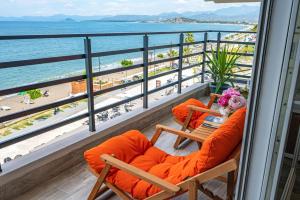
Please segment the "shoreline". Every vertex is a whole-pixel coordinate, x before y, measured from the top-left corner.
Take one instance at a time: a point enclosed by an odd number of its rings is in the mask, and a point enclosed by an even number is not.
[[[126,75],[128,77],[136,75],[142,73],[142,68],[137,68],[139,69],[134,69],[126,71],[114,73],[112,78],[112,74],[101,76],[95,77],[95,79],[103,81],[112,82],[112,83],[117,80],[122,80],[126,79]],[[62,75],[33,82],[26,84],[27,85],[38,83],[67,78],[74,76],[77,76],[83,73],[81,69],[80,71],[75,71]],[[122,68],[122,67],[119,60],[118,62],[114,62],[106,64],[101,65],[102,70],[101,71],[109,70],[118,68]],[[2,103],[3,100],[11,98],[18,96],[17,92],[16,94],[12,94],[4,96],[0,96],[0,102]],[[142,62],[142,58],[138,57],[134,57],[136,58],[129,59],[133,61],[133,64],[138,64]],[[158,60],[157,55],[161,53],[166,57],[162,58],[165,59],[167,56],[167,52],[170,50],[164,50],[166,51],[157,52],[156,57],[155,55],[154,60]],[[241,30],[244,31],[248,31],[252,29],[255,25],[246,25],[248,26]],[[223,38],[233,36],[239,33],[228,33],[225,35],[221,37]],[[100,66],[96,66],[92,68],[94,72],[99,72],[98,68]],[[41,89],[45,89],[54,87],[56,86],[49,86],[51,87],[39,88]],[[166,63],[161,63],[158,67],[163,67],[160,65],[166,65]],[[69,83],[65,83],[67,84],[71,84],[71,82]]]

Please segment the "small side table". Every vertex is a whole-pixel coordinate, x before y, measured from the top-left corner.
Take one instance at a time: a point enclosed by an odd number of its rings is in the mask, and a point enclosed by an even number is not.
[[[200,142],[198,142],[198,146],[200,150],[202,144],[200,143],[202,143],[207,139],[209,135],[217,129],[218,128],[214,128],[205,126],[203,124],[201,125],[190,133],[192,134],[196,134],[198,138],[200,135],[200,139],[202,139],[202,141]],[[205,122],[206,121],[202,122],[205,123]]]

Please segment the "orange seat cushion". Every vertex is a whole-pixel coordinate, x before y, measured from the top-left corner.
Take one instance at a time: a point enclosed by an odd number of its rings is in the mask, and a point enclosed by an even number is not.
[[[172,109],[173,116],[179,121],[183,123],[186,119],[188,115],[189,111],[188,107],[189,105],[193,105],[199,107],[207,108],[207,106],[202,102],[196,99],[192,98],[176,106]],[[189,126],[190,127],[194,129],[198,127],[197,124],[198,126],[197,120],[201,117],[203,113],[198,111],[194,111]]]
[[[114,137],[95,147],[86,151],[84,154],[84,157],[88,163],[91,168],[97,172],[100,173],[103,168],[105,164],[99,157],[103,154],[107,154],[114,155],[118,159],[123,161],[127,163],[131,162],[136,156],[143,154],[152,146],[150,142],[143,134],[136,130],[131,130],[121,135]]]
[[[138,131],[130,131],[116,137],[110,139],[96,147],[86,151],[84,155],[90,167],[99,173],[100,173],[104,166],[103,162],[100,159],[101,154],[113,154],[119,159],[174,184],[177,184],[187,178],[205,171],[214,167],[228,159],[233,150],[235,149],[242,139],[246,109],[242,108],[231,115],[229,119],[218,129],[211,134],[205,141],[202,146],[201,150],[198,151],[186,156],[173,156],[153,146],[152,145],[143,134]],[[130,194],[137,199],[143,199],[160,191],[160,188],[129,174],[117,169],[113,169],[106,180],[111,183],[112,183],[122,190]]]

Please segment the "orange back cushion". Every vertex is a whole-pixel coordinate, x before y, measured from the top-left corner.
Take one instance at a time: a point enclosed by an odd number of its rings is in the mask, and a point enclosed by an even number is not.
[[[84,152],[84,157],[90,167],[97,172],[100,173],[104,166],[105,165],[102,161],[100,157],[103,154],[112,154],[118,159],[128,163],[137,156],[144,153],[148,148],[152,146],[152,145],[148,140],[143,134],[136,130],[131,130],[121,135],[114,137],[95,147]],[[111,172],[112,172],[117,169],[112,169]]]
[[[172,109],[172,112],[175,118],[180,121],[183,122],[184,122],[187,117],[189,112],[188,105],[192,105],[200,107],[207,108],[207,106],[199,100],[192,98],[176,106]],[[197,111],[193,113],[191,120],[195,120],[199,118],[203,113],[198,111]]]
[[[174,177],[171,182],[175,183],[183,180],[187,178],[210,169],[220,164],[225,161],[242,141],[244,125],[246,112],[246,108],[241,108],[231,115],[223,125],[212,133],[203,143],[200,151],[194,153],[186,157],[184,161],[172,167],[171,171]]]
[[[225,161],[235,149],[242,141],[246,112],[246,108],[241,108],[231,115],[223,125],[218,129],[211,134],[205,141],[198,155],[200,159],[198,160],[197,167],[198,171],[201,172],[205,171],[214,167]]]

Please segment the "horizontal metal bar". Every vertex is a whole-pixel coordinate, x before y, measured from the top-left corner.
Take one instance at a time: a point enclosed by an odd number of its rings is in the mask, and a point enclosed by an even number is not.
[[[186,58],[199,55],[203,55],[205,53],[203,52],[196,52],[196,53],[185,55],[184,54],[183,58]]]
[[[253,54],[247,53],[233,52],[227,52],[227,54],[232,55],[248,56],[252,57],[255,55]],[[205,51],[208,53],[212,53],[212,51]]]
[[[84,79],[86,79],[86,75],[81,75],[79,76],[75,76],[67,78],[55,80],[44,82],[32,84],[29,85],[12,88],[1,90],[0,91],[0,96],[8,95],[10,94],[14,94],[22,91],[26,91],[30,90],[35,89],[57,85],[74,81],[78,81]]]
[[[36,59],[22,60],[5,62],[1,62],[0,65],[0,69],[15,67],[25,66],[32,65],[42,64],[58,62],[75,60],[82,59],[86,58],[84,54],[78,54],[76,55],[60,56],[56,57],[40,58]]]
[[[253,66],[248,64],[236,63],[235,64],[235,65],[241,67],[245,67],[252,68]]]
[[[9,135],[7,138],[0,141],[0,149],[11,145],[25,140],[41,134],[52,130],[79,120],[89,116],[88,113],[84,113],[84,114],[79,115],[72,118],[67,119],[59,122],[55,124],[45,127],[42,128],[25,134],[19,135],[13,137],[9,137]]]
[[[178,60],[179,59],[178,55],[177,57],[175,57],[164,59],[153,61],[148,63],[148,65],[154,65],[166,62],[175,61],[173,60]]]
[[[139,52],[143,51],[143,48],[133,48],[131,49],[116,50],[112,51],[98,52],[92,53],[92,57],[98,57],[109,56],[121,54],[132,53]]]
[[[247,80],[239,79],[235,79],[231,81],[237,83],[247,84]]]
[[[253,66],[248,64],[236,63],[235,64],[236,66],[243,67],[252,68]],[[206,63],[211,63],[208,61],[206,61]]]
[[[5,35],[0,36],[0,40],[8,40],[29,39],[40,39],[61,38],[76,38],[93,37],[97,37],[118,36],[132,36],[136,35],[136,36],[148,34],[149,35],[159,35],[170,34],[191,33],[196,33],[213,32],[234,33],[243,33],[254,34],[257,32],[247,31],[232,31],[212,30],[200,30],[198,31],[182,31],[162,32],[129,32],[109,33],[101,33],[81,34],[58,34],[38,35],[13,35],[9,36]]]
[[[188,66],[183,68],[182,70],[185,70],[190,69],[194,67],[198,67],[197,66],[203,65],[203,62],[199,62],[201,63],[198,63],[191,65]]]
[[[151,94],[159,91],[167,88],[175,85],[178,84],[178,81],[174,81],[176,82],[173,82],[169,84],[167,84],[158,88],[156,88],[152,90],[151,90],[147,93]]]
[[[93,77],[101,76],[106,75],[107,75],[120,72],[131,70],[143,67],[143,64],[135,64],[137,65],[133,65],[128,67],[121,67],[113,69],[106,70],[98,72],[93,73]]]
[[[222,41],[221,39],[220,43],[236,44],[241,44],[250,45],[254,45],[257,43],[253,42],[249,42],[235,41],[223,41],[225,40]]]
[[[168,44],[170,45],[166,45],[152,46],[147,49],[149,50],[154,50],[159,49],[172,48],[179,47],[179,44]]]
[[[229,41],[221,40],[220,43],[236,44],[238,44],[250,45],[254,45],[257,43],[253,42],[249,42],[235,41]],[[217,40],[208,40],[208,43],[217,43]]]
[[[0,117],[0,123],[14,119],[15,119],[29,115],[46,110],[64,105],[70,103],[71,103],[87,98],[87,95],[85,94],[83,95],[82,95],[59,101],[41,106],[18,112],[10,114]]]
[[[191,79],[202,75],[202,71],[201,73],[196,74],[182,79],[183,82]]]
[[[138,84],[143,82],[143,79],[138,80],[134,81],[133,81],[129,83],[123,84],[108,88],[94,92],[94,96],[100,95],[113,91],[124,88],[134,85]]]
[[[164,76],[174,73],[178,72],[178,69],[173,69],[175,70],[171,70],[161,73],[157,74],[153,76],[151,76],[147,79],[150,80],[151,80]]]
[[[251,76],[243,75],[237,74],[233,74],[233,76],[243,78],[251,78]]]
[[[120,106],[121,105],[137,99],[143,97],[143,94],[138,94],[140,95],[136,95],[134,96],[120,101],[106,106],[96,109],[95,112],[96,113],[102,112],[117,106]]]
[[[251,78],[251,76],[243,75],[237,74],[233,74],[233,76],[243,78]],[[211,72],[209,71],[204,72],[207,73],[211,74]],[[231,74],[227,74],[225,75],[229,75]]]
[[[198,44],[202,44],[205,42],[203,41],[194,41],[196,42],[183,43],[183,46],[193,45]]]

